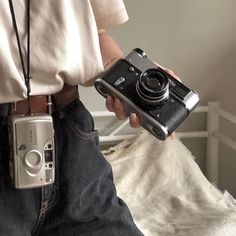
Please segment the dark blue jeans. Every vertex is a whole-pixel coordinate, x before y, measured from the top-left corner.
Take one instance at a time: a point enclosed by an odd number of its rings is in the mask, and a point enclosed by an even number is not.
[[[94,130],[93,120],[90,114],[78,99],[63,110],[59,110],[53,114],[54,121],[56,148],[56,179],[54,184],[41,188],[18,190],[13,187],[10,182],[9,171],[9,150],[7,125],[1,122],[0,129],[0,236],[27,236],[31,235],[50,236],[75,236],[79,235],[84,236],[135,236],[142,235],[133,222],[131,215],[127,207],[123,201],[117,197],[113,181],[112,171],[110,166],[104,158],[99,149],[98,142],[98,132]]]

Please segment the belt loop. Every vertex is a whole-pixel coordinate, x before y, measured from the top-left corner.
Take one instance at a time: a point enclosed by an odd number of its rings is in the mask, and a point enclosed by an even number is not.
[[[12,108],[14,112],[17,110],[17,102],[13,102],[12,104]]]
[[[52,115],[52,99],[51,95],[48,95],[47,98],[47,110],[49,115]]]

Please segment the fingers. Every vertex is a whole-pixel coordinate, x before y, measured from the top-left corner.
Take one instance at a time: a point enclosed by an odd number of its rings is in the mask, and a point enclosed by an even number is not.
[[[114,111],[116,115],[116,117],[120,120],[124,120],[126,117],[123,104],[118,98],[115,98],[113,105]]]
[[[140,122],[139,118],[135,113],[131,113],[131,114],[129,118],[129,122],[131,127],[134,128],[139,128],[140,126]]]
[[[174,131],[169,137],[172,139],[175,139],[176,137],[176,135]]]
[[[108,96],[106,100],[106,105],[107,109],[111,112],[114,112],[116,116],[119,120],[124,120],[126,117],[123,104],[122,103],[118,98],[113,99],[111,96]]]
[[[181,81],[181,79],[171,70],[167,68],[163,67],[161,68],[164,70],[170,75],[174,78],[179,81]]]
[[[107,109],[111,112],[114,112],[116,116],[119,120],[123,120],[127,118],[127,116],[125,114],[123,103],[117,98],[114,99],[110,96],[108,96],[106,100],[106,105]],[[129,122],[131,127],[136,128],[140,127],[140,122],[139,118],[135,113],[131,113],[130,117],[129,118]]]
[[[113,112],[114,112],[113,103],[113,98],[110,96],[109,95],[106,99],[106,106],[108,110],[108,111]]]

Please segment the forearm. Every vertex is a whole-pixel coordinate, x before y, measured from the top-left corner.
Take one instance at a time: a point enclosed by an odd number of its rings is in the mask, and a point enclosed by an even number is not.
[[[115,62],[116,59],[120,58],[123,54],[122,50],[121,49],[117,43],[106,31],[107,30],[99,30],[99,39],[100,47],[103,63],[105,65],[109,66],[109,62],[111,64]]]
[[[99,30],[99,39],[100,49],[104,67],[107,67],[104,69],[106,69],[110,66],[119,58],[123,55],[123,53],[119,46],[113,38],[107,33],[105,29],[101,29],[103,30]],[[98,75],[97,76],[88,81],[83,84],[85,86],[92,86]]]

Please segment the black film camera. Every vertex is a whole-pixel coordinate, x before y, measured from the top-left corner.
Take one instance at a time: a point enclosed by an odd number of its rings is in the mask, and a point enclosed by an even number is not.
[[[195,108],[199,101],[199,95],[194,91],[189,89],[183,84],[171,76],[156,64],[148,58],[143,50],[136,48],[120,59],[99,77],[95,82],[95,86],[98,92],[106,98],[109,94],[113,97],[118,97],[124,104],[126,116],[132,112],[136,113],[140,118],[141,126],[147,130],[156,137],[161,140],[165,140],[185,119],[194,108]]]

